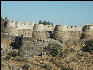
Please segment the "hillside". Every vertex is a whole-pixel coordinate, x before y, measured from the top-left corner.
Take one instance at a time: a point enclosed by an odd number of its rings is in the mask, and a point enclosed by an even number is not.
[[[93,54],[91,54],[88,52],[84,52],[80,49],[85,45],[83,41],[76,41],[72,42],[70,41],[64,42],[62,43],[56,40],[51,39],[47,39],[46,42],[38,41],[34,41],[34,42],[33,46],[34,44],[34,49],[36,49],[35,47],[38,47],[37,50],[39,53],[38,49],[39,51],[40,47],[39,49],[40,43],[43,47],[44,45],[49,46],[46,44],[50,44],[49,43],[53,45],[57,44],[63,46],[62,48],[61,46],[62,50],[63,51],[59,51],[62,53],[61,56],[58,55],[54,57],[50,54],[48,53],[44,58],[40,56],[38,56],[27,58],[20,57],[20,56],[16,54],[19,54],[15,52],[15,54],[15,56],[11,56],[11,54],[14,54],[13,52],[9,52],[5,55],[2,55],[1,60],[1,69],[4,70],[9,70],[13,69],[18,70],[93,70]],[[4,48],[5,46],[5,49],[9,49],[10,47],[11,40],[7,38],[2,38],[1,41],[1,45],[2,43]],[[27,42],[24,41],[26,44]],[[32,43],[30,42],[28,42],[28,43]],[[33,54],[34,56],[34,53]]]

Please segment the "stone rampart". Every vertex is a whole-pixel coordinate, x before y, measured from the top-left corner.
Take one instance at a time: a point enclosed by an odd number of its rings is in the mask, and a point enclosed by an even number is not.
[[[44,31],[44,25],[42,24],[35,24],[33,28],[34,31]]]
[[[90,25],[85,25],[82,30],[83,31],[82,34],[81,38],[87,40],[93,39],[93,24],[88,24]]]
[[[32,37],[35,39],[43,39],[47,38],[47,36],[46,32],[42,31],[33,31],[32,33]]]
[[[7,30],[10,35],[14,36],[18,36],[23,35],[25,37],[31,37],[35,39],[44,39],[49,37],[52,38],[59,40],[72,40],[87,39],[85,40],[89,39],[93,39],[93,24],[89,24],[88,26],[88,24],[84,26],[74,26],[60,25],[55,25],[57,26],[51,25],[47,25],[39,24],[35,24],[32,22],[23,22],[9,21],[7,25]]]

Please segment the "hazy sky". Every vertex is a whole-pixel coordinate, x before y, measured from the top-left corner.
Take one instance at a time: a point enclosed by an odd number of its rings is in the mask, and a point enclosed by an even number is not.
[[[38,23],[41,18],[42,22],[44,20],[49,21],[53,23],[55,24],[53,25],[81,25],[81,26],[86,24],[90,24],[93,23],[93,1],[69,1],[71,2],[67,1],[2,1],[1,4],[1,16],[4,18],[6,16],[10,19],[8,20],[13,20],[25,22],[23,21],[31,22],[32,20],[35,24],[39,24]]]

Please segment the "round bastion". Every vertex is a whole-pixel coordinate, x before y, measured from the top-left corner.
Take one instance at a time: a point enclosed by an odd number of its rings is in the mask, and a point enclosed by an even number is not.
[[[90,25],[85,25],[83,28],[83,37],[82,35],[83,39],[84,39],[88,40],[93,39],[93,24],[88,24]]]
[[[33,30],[36,31],[44,31],[44,25],[42,24],[34,24]]]
[[[55,31],[67,31],[67,26],[65,25],[56,25],[55,27]]]
[[[36,39],[43,39],[47,38],[46,32],[44,30],[44,25],[42,24],[34,24],[32,35],[33,38]]]

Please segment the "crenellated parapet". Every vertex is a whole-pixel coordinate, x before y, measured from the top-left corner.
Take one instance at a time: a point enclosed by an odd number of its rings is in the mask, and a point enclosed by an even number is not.
[[[41,39],[52,38],[60,41],[61,40],[74,40],[85,39],[86,40],[93,39],[93,24],[89,24],[88,26],[88,24],[84,26],[75,26],[61,25],[55,25],[57,26],[52,25],[48,25],[38,24],[34,24],[34,22],[20,22],[12,21],[8,21],[7,24],[7,29],[6,29],[9,34],[13,36],[18,36],[23,35],[23,37],[32,37],[34,39]]]

